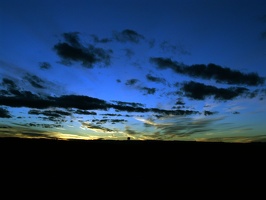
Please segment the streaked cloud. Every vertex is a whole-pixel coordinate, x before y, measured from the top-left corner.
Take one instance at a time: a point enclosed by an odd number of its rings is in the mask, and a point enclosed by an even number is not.
[[[171,58],[155,57],[151,57],[149,62],[154,63],[158,70],[159,69],[170,69],[174,71],[175,73],[179,74],[183,74],[193,78],[198,78],[210,80],[211,79],[215,80],[218,83],[223,83],[232,85],[233,84],[239,85],[256,86],[263,85],[265,81],[265,77],[261,77],[256,73],[255,72],[249,73],[244,73],[238,70],[233,70],[227,67],[223,67],[212,63],[206,65],[204,64],[197,64],[191,65],[189,66],[179,62],[175,61],[174,62]]]

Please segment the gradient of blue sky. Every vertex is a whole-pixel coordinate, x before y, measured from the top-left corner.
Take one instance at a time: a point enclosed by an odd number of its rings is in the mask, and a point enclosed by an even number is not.
[[[266,95],[265,79],[266,73],[266,2],[262,0],[223,0],[219,1],[203,0],[166,0],[162,1],[142,0],[26,0],[0,0],[0,136],[95,139],[108,139],[123,140],[129,137],[135,139],[217,141],[233,142],[265,141]]]

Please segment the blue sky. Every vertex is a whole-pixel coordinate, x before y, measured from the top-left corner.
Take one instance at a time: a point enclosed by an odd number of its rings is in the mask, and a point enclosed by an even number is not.
[[[100,139],[123,140],[130,138],[138,140],[177,140],[238,142],[265,141],[266,95],[265,79],[266,73],[266,2],[261,0],[242,0],[226,1],[194,0],[178,1],[170,0],[158,1],[144,0],[140,1],[130,0],[99,0],[95,1],[75,0],[54,1],[48,0],[0,0],[0,7],[0,132],[0,137],[27,137],[73,139]]]

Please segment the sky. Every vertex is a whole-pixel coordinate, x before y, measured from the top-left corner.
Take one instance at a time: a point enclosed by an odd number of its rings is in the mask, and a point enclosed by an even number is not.
[[[225,142],[266,142],[266,132],[266,1],[260,0],[95,0],[0,0],[0,137],[45,138],[55,139],[114,140],[166,140]]]

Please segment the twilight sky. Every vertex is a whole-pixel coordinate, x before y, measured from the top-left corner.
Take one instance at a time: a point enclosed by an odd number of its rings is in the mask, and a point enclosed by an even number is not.
[[[96,139],[125,140],[129,137],[136,140],[173,140],[237,142],[266,141],[266,9],[266,1],[260,0],[98,0],[0,0],[0,137],[28,137],[74,139]]]

